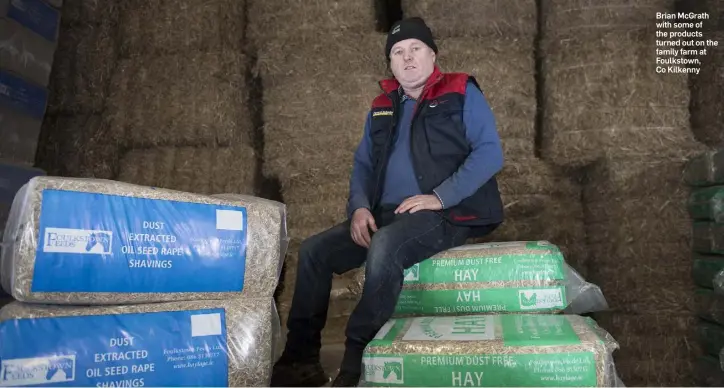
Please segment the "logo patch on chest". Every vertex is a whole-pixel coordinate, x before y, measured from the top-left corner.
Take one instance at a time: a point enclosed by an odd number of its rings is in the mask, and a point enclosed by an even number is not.
[[[373,112],[372,116],[374,117],[381,116],[391,116],[393,115],[393,111],[389,110],[390,111],[379,111]]]

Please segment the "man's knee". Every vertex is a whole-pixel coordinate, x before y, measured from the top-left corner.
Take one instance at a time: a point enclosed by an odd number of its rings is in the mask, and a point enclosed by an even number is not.
[[[333,251],[338,248],[344,239],[349,239],[348,235],[345,231],[343,223],[332,228],[309,237],[302,241],[299,250],[299,266],[309,266],[316,267],[322,266],[329,267],[328,262],[331,258]]]
[[[396,236],[392,233],[390,228],[382,228],[373,235],[367,257],[366,266],[367,267],[366,274],[371,275],[376,273],[383,274],[393,271],[404,272],[403,263],[403,257],[401,257],[401,247],[403,242]]]

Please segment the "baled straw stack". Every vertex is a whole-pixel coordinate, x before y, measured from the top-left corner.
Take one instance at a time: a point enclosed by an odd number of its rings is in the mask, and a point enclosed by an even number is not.
[[[543,40],[541,44],[543,71],[543,119],[542,154],[544,158],[557,164],[575,166],[586,165],[602,157],[679,156],[697,146],[689,122],[689,93],[686,74],[656,74],[655,35],[651,19],[655,13],[671,11],[674,0],[651,0],[643,2],[633,2],[626,0],[608,0],[604,2],[587,0],[572,0],[556,1],[548,0],[543,2]]]
[[[450,0],[446,1],[434,0],[402,0],[402,10],[405,17],[422,17],[430,27],[436,37],[444,38],[455,37],[471,37],[486,38],[503,36],[508,37],[534,37],[537,32],[537,9],[535,0],[512,0],[508,1],[492,0]]]
[[[61,31],[50,84],[50,96],[48,109],[50,113],[66,112],[64,113],[101,112],[108,97],[110,81],[117,64],[118,58],[116,47],[117,34],[112,23],[108,22],[99,25],[85,24],[64,25]]]
[[[686,208],[688,190],[682,183],[683,161],[667,159],[625,159],[601,161],[590,169],[587,183],[584,189],[584,203],[586,214],[586,230],[591,252],[592,268],[595,264],[597,274],[589,277],[601,287],[613,309],[630,313],[659,312],[667,311],[673,313],[686,311],[691,304],[693,288],[690,275],[692,261],[690,252],[691,232],[690,220]]]
[[[695,306],[694,308],[698,317],[708,321],[716,323],[720,325],[724,325],[724,296],[711,289],[700,288],[695,291]]]
[[[693,231],[693,248],[695,252],[715,254],[724,254],[724,223],[704,222],[694,222]]]
[[[244,55],[234,51],[200,52],[195,51],[182,54],[150,57],[141,61],[133,59],[121,61],[112,79],[108,113],[113,137],[121,144],[137,147],[163,146],[167,145],[208,146],[226,145],[239,142],[249,144],[248,138],[251,131],[251,123],[245,88],[244,72],[246,60]]]
[[[391,384],[398,386],[484,386],[553,386],[565,385],[575,382],[577,386],[615,386],[617,377],[611,354],[619,347],[616,340],[603,330],[591,319],[573,315],[522,315],[479,315],[459,317],[422,317],[389,321],[365,349],[361,382],[363,386],[379,386]],[[567,372],[557,372],[559,366]]]
[[[707,151],[693,157],[687,162],[684,172],[684,180],[687,185],[697,187],[719,185],[724,184],[724,149]]]
[[[697,325],[697,332],[702,349],[704,353],[718,358],[724,347],[724,326],[710,322],[704,321],[699,321]]]
[[[222,50],[241,51],[243,47],[246,17],[245,12],[246,1],[240,0],[159,0],[152,1],[140,0],[129,0],[120,17],[120,51],[123,58],[145,55],[171,54],[197,50],[206,51],[217,51]]]
[[[21,344],[39,336],[46,338],[68,335],[58,331],[70,319],[89,327],[99,327],[94,331],[89,332],[86,337],[71,340],[64,349],[50,349],[49,353],[72,351],[76,356],[76,372],[101,367],[95,360],[92,346],[98,349],[98,344],[109,352],[119,351],[119,348],[108,348],[108,344],[121,333],[122,339],[134,335],[134,346],[124,350],[137,351],[145,350],[156,360],[160,352],[163,362],[173,365],[197,365],[199,376],[204,376],[202,362],[221,362],[215,350],[225,353],[228,373],[226,381],[220,383],[225,386],[268,386],[272,369],[274,341],[279,335],[272,298],[251,298],[242,300],[216,300],[145,304],[141,305],[96,307],[33,305],[14,302],[0,310],[0,320],[4,325],[2,341],[8,344]],[[217,335],[190,337],[193,331],[185,319],[193,325],[195,312],[205,316],[206,323],[215,313],[220,323],[216,330],[225,334],[225,341]],[[172,385],[182,383],[165,374],[156,378],[155,384],[148,381],[155,378],[153,373],[139,374],[130,374],[115,376],[119,380],[144,377],[149,385]],[[163,348],[161,344],[148,343],[156,334],[177,339],[180,352]],[[153,324],[155,320],[168,321],[171,317],[163,312],[180,316],[181,320],[172,327]],[[101,329],[107,327],[109,318],[114,319],[115,330],[108,332]],[[215,376],[212,382],[199,381],[200,386],[217,384],[219,376]],[[32,332],[20,329],[25,321],[33,326]],[[85,378],[86,373],[77,373],[76,382]],[[196,349],[197,357],[191,357],[189,347]],[[86,385],[97,385],[90,377]],[[145,320],[148,328],[139,328]],[[41,357],[48,353],[41,353],[33,356]],[[166,356],[164,350],[172,352]],[[65,317],[62,321],[55,319]]]
[[[535,145],[535,118],[536,114],[535,63],[532,40],[496,37],[495,39],[483,39],[471,37],[455,37],[438,41],[440,69],[444,72],[463,72],[475,76],[495,116],[498,131],[507,159],[533,158]]]
[[[10,71],[42,86],[47,86],[53,64],[55,44],[15,21],[10,19],[2,18],[0,22],[0,61],[4,70]]]
[[[585,277],[587,272],[587,256],[585,248],[585,235],[581,197],[581,185],[575,175],[537,159],[528,158],[508,161],[498,175],[498,182],[506,213],[506,221],[490,235],[472,240],[478,242],[547,240],[561,248],[568,263]]]
[[[446,315],[456,315],[490,313],[556,313],[564,311],[573,315],[605,310],[608,306],[598,287],[585,281],[577,272],[566,263],[560,249],[546,241],[517,241],[512,242],[481,244],[469,244],[443,251],[406,270],[402,291],[395,310],[395,316]],[[355,286],[359,291],[364,283],[364,273],[360,273]]]
[[[217,148],[205,147],[164,147],[149,149],[138,149],[129,151],[121,160],[118,180],[125,182],[146,186],[152,186],[181,191],[203,194],[211,194],[225,192],[244,194],[253,194],[255,190],[257,160],[255,150],[245,145]]]
[[[38,154],[38,164],[52,175],[105,179],[114,179],[118,171],[120,154],[118,147],[109,138],[109,129],[101,115],[89,113],[69,116],[65,115],[46,115],[43,125],[43,131],[47,136],[44,142],[40,143],[40,150]]]
[[[62,13],[62,21],[67,24],[78,23],[102,25],[113,21],[117,21],[120,13],[122,10],[123,2],[119,2],[112,0],[65,0],[61,9]]]
[[[373,1],[369,0],[352,2],[343,0],[295,0],[281,1],[247,0],[249,4],[249,21],[247,33],[249,43],[262,52],[266,46],[286,37],[302,34],[315,34],[322,40],[327,33],[356,33],[372,31],[375,27],[375,16]],[[377,51],[382,55],[384,46],[380,46]],[[335,51],[330,50],[327,57]],[[355,63],[351,60],[348,65]],[[335,53],[330,57],[336,57]]]
[[[113,181],[54,177],[39,177],[33,179],[16,195],[5,235],[2,262],[2,287],[20,301],[62,304],[113,304],[146,303],[168,301],[214,299],[236,296],[251,297],[271,297],[277,285],[280,262],[280,242],[287,236],[280,236],[282,219],[278,207],[267,200],[229,200],[194,194],[140,186]],[[45,208],[53,209],[52,204],[47,204],[43,199],[48,189],[100,195],[106,203],[113,196],[150,199],[167,209],[163,221],[166,225],[165,233],[176,239],[172,244],[160,244],[160,248],[182,248],[183,252],[177,257],[162,254],[164,259],[170,258],[184,260],[190,251],[205,251],[202,245],[195,245],[195,238],[223,238],[213,229],[211,237],[189,234],[186,216],[179,212],[179,203],[211,205],[209,212],[230,206],[246,209],[245,226],[246,239],[243,275],[242,291],[228,291],[227,287],[220,291],[202,292],[193,285],[179,285],[186,292],[155,292],[156,285],[148,287],[130,277],[127,271],[119,274],[103,272],[103,268],[88,262],[83,264],[85,278],[93,279],[94,274],[120,282],[125,292],[106,292],[103,285],[93,287],[97,292],[85,292],[86,288],[76,288],[63,283],[62,274],[52,280],[52,285],[44,287],[49,292],[37,292],[34,288],[39,236],[45,235],[45,230],[40,230],[40,221]],[[100,208],[94,216],[109,221],[104,228],[110,228],[118,238],[148,231],[133,223],[136,229],[130,227],[129,220],[115,217],[111,211]],[[111,253],[103,256],[110,264],[114,256],[118,256],[118,262],[131,268],[129,257],[119,248],[115,251],[108,247]],[[223,245],[214,252],[205,254],[238,260],[242,257],[231,252],[231,257],[225,254],[223,248],[240,249],[233,240],[230,245]],[[124,203],[114,202],[123,214],[138,214],[139,210]],[[142,248],[158,246],[152,243],[146,245],[126,237],[135,252]],[[163,277],[162,272],[157,275],[158,282],[173,281]],[[197,225],[197,233],[210,230]],[[120,241],[112,240],[110,245],[124,244]],[[141,292],[136,292],[137,287],[147,287]],[[74,265],[67,259],[64,265]],[[161,257],[154,253],[149,258]],[[64,224],[49,227],[64,227]],[[170,276],[180,276],[178,272]]]

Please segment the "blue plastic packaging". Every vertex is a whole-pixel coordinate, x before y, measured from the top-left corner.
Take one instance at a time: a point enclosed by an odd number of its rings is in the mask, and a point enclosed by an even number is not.
[[[0,17],[5,16],[15,21],[51,42],[56,42],[60,23],[60,11],[56,9],[42,0],[0,0]]]

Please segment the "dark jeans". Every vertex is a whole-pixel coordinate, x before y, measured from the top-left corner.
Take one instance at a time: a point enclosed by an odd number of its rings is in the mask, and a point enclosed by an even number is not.
[[[300,247],[297,279],[287,326],[289,330],[284,359],[318,361],[321,344],[321,333],[326,321],[332,283],[333,273],[342,274],[365,264],[365,282],[361,299],[349,319],[346,331],[346,350],[341,369],[345,371],[356,373],[360,372],[362,355],[365,347],[392,316],[403,284],[404,270],[444,250],[464,244],[469,234],[469,228],[452,225],[435,212],[425,211],[395,215],[392,211],[385,211],[375,216],[378,231],[373,235],[369,250],[358,245],[351,238],[349,221],[337,225],[304,241]]]

